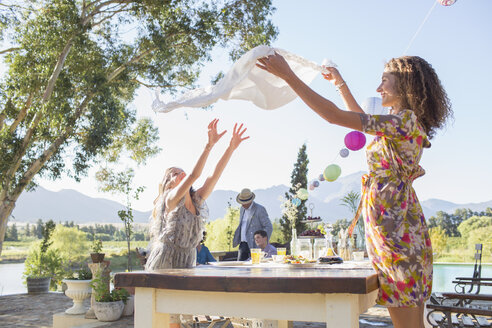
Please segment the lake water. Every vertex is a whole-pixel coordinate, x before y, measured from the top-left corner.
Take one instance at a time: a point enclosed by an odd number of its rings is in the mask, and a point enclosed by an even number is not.
[[[434,273],[433,292],[454,292],[454,285],[450,282],[456,277],[468,277],[472,275],[473,269],[473,264],[434,264]],[[11,264],[0,264],[0,295],[6,295],[26,293],[27,289],[22,280],[22,275],[24,268],[24,263],[15,263]],[[492,277],[492,264],[482,264],[482,277]],[[492,293],[492,287],[485,287],[480,291],[484,293]]]

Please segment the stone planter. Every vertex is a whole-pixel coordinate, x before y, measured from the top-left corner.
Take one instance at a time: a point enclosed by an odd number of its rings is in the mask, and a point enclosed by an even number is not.
[[[94,302],[93,308],[97,319],[100,321],[114,321],[118,320],[121,316],[123,311],[124,305],[123,301],[119,301],[111,302]]]
[[[91,258],[94,264],[95,263],[99,263],[103,262],[105,255],[105,253],[90,253]]]
[[[129,316],[133,315],[134,309],[134,295],[130,295],[125,303],[123,311],[122,316]]]
[[[49,293],[50,281],[51,283],[51,277],[34,278],[28,277],[26,278],[28,293],[29,294]]]
[[[85,314],[87,310],[83,305],[83,301],[91,295],[92,289],[90,285],[91,280],[80,280],[64,279],[63,282],[67,285],[67,289],[64,294],[73,300],[73,306],[65,311],[65,313],[74,315],[81,314]]]

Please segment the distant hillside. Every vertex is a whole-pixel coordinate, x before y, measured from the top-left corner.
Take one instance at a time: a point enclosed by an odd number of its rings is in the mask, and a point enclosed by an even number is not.
[[[34,222],[41,218],[44,221],[52,219],[56,222],[73,221],[77,223],[88,223],[92,222],[105,223],[117,223],[121,222],[117,214],[119,210],[124,209],[124,205],[117,202],[101,198],[95,198],[87,196],[74,190],[63,190],[56,192],[50,191],[38,186],[34,192],[24,192],[20,197],[12,214],[17,222]],[[149,212],[134,211],[134,218],[135,222],[148,222]]]
[[[44,220],[52,219],[56,222],[73,221],[79,223],[116,223],[120,222],[117,214],[118,210],[123,209],[123,205],[117,202],[100,198],[93,198],[82,194],[74,190],[62,190],[54,193],[39,186],[34,192],[25,192],[19,199],[14,210],[13,215],[17,222],[35,222],[40,218]],[[321,216],[326,222],[332,222],[341,218],[351,218],[351,214],[348,208],[341,205],[340,199],[350,191],[360,191],[360,183],[363,172],[358,172],[347,176],[341,177],[334,182],[321,182],[319,187],[310,192],[308,204],[312,203],[314,207],[312,212],[313,216]],[[279,197],[283,196],[288,189],[286,185],[279,185],[264,189],[254,190],[256,201],[265,206],[272,220],[282,217]],[[434,216],[437,211],[452,213],[459,208],[468,208],[474,211],[483,211],[488,207],[492,207],[492,201],[478,203],[458,204],[443,200],[435,199],[431,199],[421,202],[426,218]],[[234,206],[239,206],[235,200],[238,191],[224,190],[215,190],[207,200],[211,220],[224,217],[229,201]],[[150,208],[148,212],[134,211],[135,222],[146,223],[150,214]]]

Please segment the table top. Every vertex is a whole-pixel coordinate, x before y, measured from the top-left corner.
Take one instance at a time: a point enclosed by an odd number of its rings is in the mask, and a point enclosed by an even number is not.
[[[165,269],[153,272],[138,271],[134,272],[116,273],[114,279],[114,287],[141,287],[184,290],[230,292],[289,293],[339,293],[366,294],[378,288],[377,273],[367,265],[351,265],[347,262],[342,264],[320,264],[310,267],[294,267],[287,265],[253,265],[231,266],[217,266],[205,265],[187,269]]]

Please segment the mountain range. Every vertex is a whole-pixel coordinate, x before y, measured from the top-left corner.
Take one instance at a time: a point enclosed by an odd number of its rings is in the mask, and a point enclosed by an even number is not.
[[[12,214],[14,220],[9,222],[35,222],[39,219],[45,221],[51,219],[57,222],[73,221],[78,224],[89,223],[117,223],[121,222],[117,215],[118,210],[124,209],[124,205],[114,201],[102,198],[95,198],[87,196],[74,190],[63,190],[55,192],[39,187],[34,191],[22,193]],[[308,209],[308,215],[319,216],[326,222],[333,222],[341,218],[351,218],[351,211],[345,206],[341,205],[340,199],[350,191],[360,192],[361,185],[360,181],[364,172],[358,172],[353,174],[338,178],[335,182],[321,182],[319,187],[311,192],[307,203]],[[284,185],[278,185],[263,189],[252,190],[256,196],[255,201],[265,206],[272,220],[281,217],[280,197],[284,195],[289,187]],[[480,203],[458,204],[444,200],[436,199],[420,201],[426,218],[430,218],[438,211],[452,213],[459,208],[468,208],[474,211],[481,211],[492,206],[492,200]],[[235,199],[238,191],[226,190],[215,190],[207,200],[211,220],[224,217],[229,201],[233,207],[238,205]],[[147,211],[140,211],[134,210],[134,221],[140,223],[147,223],[151,210]]]

